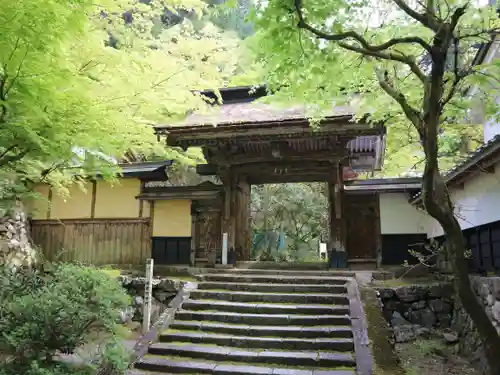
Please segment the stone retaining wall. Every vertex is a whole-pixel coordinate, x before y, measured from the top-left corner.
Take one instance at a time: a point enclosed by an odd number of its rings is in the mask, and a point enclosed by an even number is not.
[[[382,307],[384,316],[391,326],[394,333],[394,338],[396,342],[404,342],[412,340],[417,337],[430,335],[432,329],[448,329],[451,325],[453,314],[453,286],[449,283],[434,283],[432,284],[422,284],[394,287],[387,287],[377,288],[378,295],[382,303]]]
[[[472,361],[477,362],[483,373],[487,373],[487,365],[479,336],[470,318],[463,308],[457,304],[452,326],[459,336],[458,349],[459,353],[468,356]],[[476,295],[483,305],[489,318],[491,319],[499,334],[500,334],[500,277],[490,277],[470,276],[472,287]]]
[[[135,321],[142,322],[146,278],[142,277],[120,276],[119,281],[126,290],[128,294],[132,297],[132,306],[121,314],[121,320],[123,324],[131,320]],[[153,278],[153,293],[151,323],[155,322],[156,320],[165,309],[170,301],[173,299],[186,283],[185,281],[167,278]]]
[[[15,269],[21,267],[28,267],[33,265],[37,260],[37,253],[29,238],[28,223],[26,215],[21,204],[16,205],[6,213],[2,211],[0,215],[0,265],[6,264]]]

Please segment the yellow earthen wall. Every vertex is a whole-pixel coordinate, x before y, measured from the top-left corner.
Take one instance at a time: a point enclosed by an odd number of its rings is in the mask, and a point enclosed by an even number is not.
[[[191,200],[160,200],[155,202],[153,220],[153,236],[164,237],[191,237]]]
[[[84,191],[81,186],[74,184],[68,187],[69,195],[64,195],[60,194],[55,190],[52,191],[52,199],[50,203],[50,219],[85,219],[91,217],[92,187],[92,182],[87,182],[83,184]]]
[[[113,183],[102,181],[97,181],[96,192],[95,218],[132,218],[139,217],[139,213],[140,201],[136,198],[140,193],[140,179],[124,178]],[[143,217],[148,216],[150,213],[145,214],[144,209],[147,205],[143,205]]]

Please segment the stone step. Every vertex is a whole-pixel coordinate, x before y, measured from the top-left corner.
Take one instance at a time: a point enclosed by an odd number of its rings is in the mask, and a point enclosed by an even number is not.
[[[250,303],[210,300],[186,300],[181,307],[186,310],[210,310],[245,313],[260,313],[264,314],[268,313],[285,314],[313,314],[320,315],[324,314],[329,315],[340,315],[349,314],[349,306],[323,305],[280,304],[274,303]]]
[[[244,350],[239,348],[220,346],[190,344],[166,343],[155,343],[149,347],[148,352],[153,355],[169,356],[170,355],[204,359],[212,361],[223,361],[265,364],[290,365],[299,366],[326,367],[355,366],[355,361],[352,353],[325,352],[319,351],[304,351]]]
[[[288,326],[243,325],[230,324],[226,324],[215,322],[195,322],[174,320],[170,326],[171,329],[178,330],[200,331],[205,332],[257,337],[261,336],[266,337],[320,338],[352,338],[353,334],[350,326],[336,326],[314,327]]]
[[[257,275],[267,275],[294,276],[335,277],[348,278],[352,278],[356,276],[355,272],[348,270],[319,270],[281,269],[263,269],[241,268],[238,267],[223,271],[224,274]],[[200,274],[222,273],[221,271],[213,268],[208,269],[200,270]]]
[[[349,315],[296,315],[274,314],[260,314],[240,313],[224,312],[202,311],[179,310],[175,315],[175,319],[183,321],[204,321],[222,322],[236,324],[259,324],[283,326],[293,325],[300,326],[313,326],[336,325],[350,325],[351,321]]]
[[[351,279],[348,277],[335,276],[331,277],[325,276],[303,275],[304,274],[295,275],[258,274],[217,273],[207,273],[209,274],[198,275],[197,277],[200,281],[213,282],[236,283],[246,283],[291,284],[311,284],[334,285],[344,285]],[[224,270],[225,273],[228,270]]]
[[[294,293],[290,294],[282,293],[270,293],[248,292],[215,291],[198,290],[193,290],[190,294],[190,299],[206,299],[227,301],[240,302],[266,302],[289,303],[301,303],[305,304],[312,303],[342,305],[348,305],[349,301],[346,295],[338,294],[328,294],[324,293],[310,294],[300,294]]]
[[[310,284],[302,284],[298,285],[294,284],[273,284],[271,288],[269,284],[251,283],[238,283],[216,282],[202,282],[198,283],[198,290],[222,290],[239,291],[262,292],[268,292],[271,290],[275,293],[332,293],[336,294],[347,293],[347,287],[344,285],[332,285]]]
[[[324,370],[320,369],[314,370],[308,370],[284,368],[277,366],[257,366],[242,364],[227,363],[204,361],[188,358],[182,358],[170,359],[158,356],[146,356],[137,361],[135,367],[137,368],[152,371],[160,371],[162,375],[168,375],[168,373],[177,374],[181,373],[186,374],[202,374],[225,375],[252,375],[256,374],[267,375],[355,375],[354,370]],[[145,375],[150,373],[133,370],[136,372],[128,375]],[[150,374],[159,374],[157,372]]]
[[[200,332],[179,331],[160,335],[160,342],[185,342],[203,344],[210,344],[235,347],[240,348],[251,348],[297,350],[322,350],[342,352],[347,351],[354,351],[354,344],[352,338],[323,338],[301,339],[292,338],[272,337],[236,336],[206,333]]]

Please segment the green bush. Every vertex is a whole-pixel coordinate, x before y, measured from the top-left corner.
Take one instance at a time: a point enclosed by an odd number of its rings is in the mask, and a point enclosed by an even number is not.
[[[34,361],[28,366],[27,366],[22,375],[93,375],[95,372],[94,368],[87,366],[83,367],[79,367],[62,364],[43,365],[38,362]],[[16,366],[8,366],[0,369],[0,375],[20,375],[19,370],[14,367]]]
[[[9,358],[12,366],[26,372],[34,363],[53,368],[52,359],[57,352],[72,353],[78,347],[86,342],[91,334],[114,335],[119,312],[130,304],[130,299],[117,281],[93,267],[65,263],[53,265],[49,274],[25,270],[13,274],[5,270],[0,273],[1,280],[0,329],[2,338],[0,342],[0,353]]]

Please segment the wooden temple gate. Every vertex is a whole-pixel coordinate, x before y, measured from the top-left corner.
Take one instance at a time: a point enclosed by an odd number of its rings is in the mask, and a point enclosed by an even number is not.
[[[196,166],[199,175],[218,175],[223,185],[220,206],[220,228],[214,229],[218,234],[214,237],[218,247],[223,233],[228,233],[228,247],[236,251],[238,260],[250,260],[251,236],[249,223],[250,211],[250,186],[254,184],[300,182],[327,182],[329,190],[330,223],[329,248],[347,252],[349,258],[376,258],[377,239],[368,240],[365,250],[359,250],[360,225],[374,226],[378,212],[367,207],[364,223],[356,224],[356,216],[348,220],[345,216],[350,214],[350,206],[357,207],[356,199],[346,200],[344,192],[344,169],[348,167],[353,169],[367,171],[379,168],[383,152],[384,127],[377,125],[353,122],[351,114],[327,117],[316,129],[312,129],[307,118],[255,121],[219,123],[217,127],[210,125],[165,126],[156,128],[158,135],[167,135],[167,145],[177,147],[201,147],[207,163]],[[193,240],[198,249],[207,247]],[[365,229],[366,233],[372,233],[378,229]],[[372,220],[369,215],[375,215]]]

